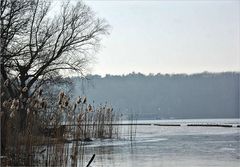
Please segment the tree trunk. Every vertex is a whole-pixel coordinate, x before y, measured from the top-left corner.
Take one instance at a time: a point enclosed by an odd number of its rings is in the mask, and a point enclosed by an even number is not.
[[[25,68],[21,69],[20,80],[20,84],[22,91],[21,89],[22,98],[20,100],[20,120],[19,118],[20,131],[26,130],[25,129],[27,124],[26,120],[27,116],[27,100],[29,96],[29,92],[28,88],[26,91],[22,90],[26,87],[26,80],[28,79],[27,76],[25,69],[23,69]]]
[[[27,123],[27,104],[28,106],[27,102],[28,96],[28,91],[22,93],[23,97],[24,98],[20,99],[20,107],[19,111],[20,115],[19,120],[19,125],[20,131],[24,131],[26,129]]]
[[[1,142],[0,140],[1,146],[1,154],[2,156],[5,155],[6,147],[6,141],[7,135],[6,137],[7,133],[6,135],[7,129],[7,123],[6,125],[7,119],[6,114],[3,114],[1,117],[1,128],[0,126],[1,132]]]

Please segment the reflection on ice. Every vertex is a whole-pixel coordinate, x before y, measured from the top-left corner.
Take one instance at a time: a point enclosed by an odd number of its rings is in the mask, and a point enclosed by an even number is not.
[[[240,128],[232,127],[234,128],[212,127],[186,127],[184,126],[178,127],[141,126],[137,126],[135,140],[131,142],[128,131],[128,127],[122,127],[122,138],[111,140],[107,139],[103,140],[95,140],[85,145],[85,158],[89,159],[92,154],[97,154],[92,165],[94,167],[104,167],[108,166],[121,167],[182,167],[208,167],[212,166],[225,167],[238,167],[240,163],[240,150],[239,148],[240,144],[239,137]]]
[[[167,138],[160,138],[158,139],[140,139],[132,141],[128,140],[124,139],[126,140],[117,139],[115,140],[111,139],[97,140],[93,142],[86,142],[84,143],[85,147],[108,147],[113,146],[118,147],[116,146],[132,145],[134,142],[134,144],[143,143],[157,142],[167,140]]]

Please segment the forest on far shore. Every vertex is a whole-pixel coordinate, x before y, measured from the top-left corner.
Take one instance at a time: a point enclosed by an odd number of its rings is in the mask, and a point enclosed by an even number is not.
[[[87,76],[88,80],[83,80],[78,77],[72,77],[71,80],[74,85],[73,94],[75,97],[79,94],[87,94],[90,102],[94,103],[97,105],[103,104],[107,102],[111,104],[115,110],[127,115],[135,114],[140,119],[175,119],[214,118],[239,118],[239,79],[240,73],[236,72],[230,72],[214,73],[204,72],[202,73],[188,75],[186,74],[152,74],[146,75],[139,73],[133,73],[126,75],[107,75],[104,77],[97,75],[91,75]]]

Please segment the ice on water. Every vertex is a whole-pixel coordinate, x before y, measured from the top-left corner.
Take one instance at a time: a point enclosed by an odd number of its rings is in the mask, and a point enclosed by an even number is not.
[[[128,126],[123,126],[121,130],[122,132],[122,137],[118,139],[113,139],[97,140],[87,144],[85,148],[86,150],[86,159],[95,153],[96,157],[92,166],[99,167],[141,167],[213,167],[211,166],[220,167],[240,167],[240,128],[234,127],[230,128],[218,127],[194,127],[182,126],[178,127],[162,126],[137,126],[136,133],[132,142],[130,139]],[[240,120],[215,120],[216,122],[236,124]],[[202,122],[212,122],[213,120],[202,120]],[[184,123],[183,119],[181,123]]]

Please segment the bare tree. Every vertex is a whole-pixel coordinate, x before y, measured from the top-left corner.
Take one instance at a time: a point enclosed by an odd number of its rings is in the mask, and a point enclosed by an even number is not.
[[[108,24],[102,19],[97,18],[92,10],[86,5],[80,1],[73,5],[70,3],[65,3],[59,8],[60,12],[58,13],[51,13],[51,5],[50,1],[44,0],[1,0],[0,4],[1,20],[0,34],[1,38],[0,42],[1,46],[0,52],[1,56],[1,79],[4,81],[8,80],[12,83],[6,86],[10,97],[15,98],[21,94],[25,98],[21,101],[22,107],[22,120],[24,123],[24,119],[26,116],[26,108],[23,107],[28,97],[32,95],[31,93],[38,87],[51,77],[60,75],[59,71],[64,70],[73,71],[82,74],[89,60],[89,55],[94,52],[95,52],[99,45],[102,35],[108,34]],[[23,88],[28,91],[22,91]]]

